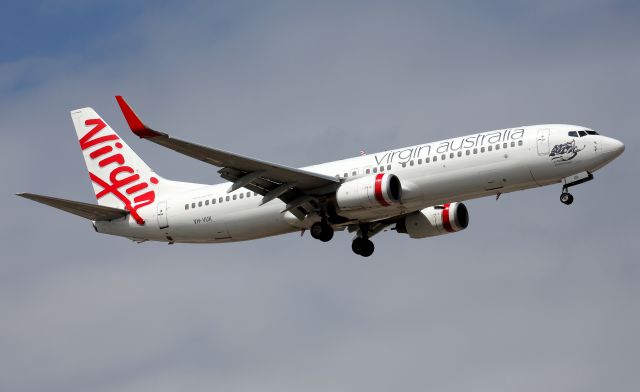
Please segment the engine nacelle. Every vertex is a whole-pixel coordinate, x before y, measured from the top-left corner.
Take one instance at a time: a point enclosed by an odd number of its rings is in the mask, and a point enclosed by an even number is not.
[[[463,230],[468,226],[469,220],[468,210],[464,204],[455,202],[456,203],[445,204],[440,206],[430,207],[411,213],[400,220],[396,225],[397,232],[407,234],[412,238],[422,238],[457,232]]]
[[[400,181],[397,176],[387,173],[379,173],[374,175],[363,177],[346,182],[341,185],[336,192],[336,202],[340,210],[350,210],[385,207],[398,203],[401,199],[402,189]]]

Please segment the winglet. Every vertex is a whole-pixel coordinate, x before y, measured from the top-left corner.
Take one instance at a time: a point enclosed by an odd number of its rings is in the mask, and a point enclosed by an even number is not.
[[[149,138],[161,136],[166,136],[166,134],[156,131],[148,127],[144,124],[122,96],[117,96],[115,97],[126,120],[132,132],[141,138]]]

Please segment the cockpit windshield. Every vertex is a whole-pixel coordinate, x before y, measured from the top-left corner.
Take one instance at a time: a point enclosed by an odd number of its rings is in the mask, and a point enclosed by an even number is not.
[[[579,131],[572,131],[568,132],[568,136],[573,137],[583,137],[589,135],[597,135],[599,134],[595,131],[591,130],[581,130]]]

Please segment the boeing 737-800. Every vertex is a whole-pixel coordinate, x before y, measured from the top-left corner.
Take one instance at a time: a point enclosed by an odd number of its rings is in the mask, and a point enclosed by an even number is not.
[[[624,152],[624,143],[582,126],[550,124],[501,129],[300,168],[288,167],[180,140],[146,126],[121,96],[117,101],[130,128],[137,136],[219,168],[218,173],[227,183],[207,185],[168,180],[155,173],[93,109],[86,108],[70,111],[97,200],[98,205],[27,193],[19,195],[89,219],[97,232],[126,237],[139,242],[150,240],[172,243],[212,243],[249,240],[299,231],[309,230],[312,237],[326,242],[332,239],[335,230],[347,230],[355,234],[351,247],[355,253],[367,257],[375,251],[371,237],[387,228],[414,238],[423,238],[461,231],[469,225],[469,213],[462,201],[558,183],[562,183],[561,203],[572,204],[573,196],[567,191],[571,187],[593,179],[593,173]]]

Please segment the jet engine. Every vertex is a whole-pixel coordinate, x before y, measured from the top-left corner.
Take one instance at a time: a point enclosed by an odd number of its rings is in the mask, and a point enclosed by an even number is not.
[[[407,234],[412,238],[422,238],[457,232],[463,230],[468,226],[469,220],[468,210],[464,204],[455,202],[438,206],[430,207],[414,212],[403,217],[396,225],[397,232]]]
[[[350,210],[385,207],[395,204],[400,202],[402,191],[401,183],[397,176],[387,173],[377,173],[379,174],[359,178],[343,183],[336,192],[336,202],[340,210]]]

